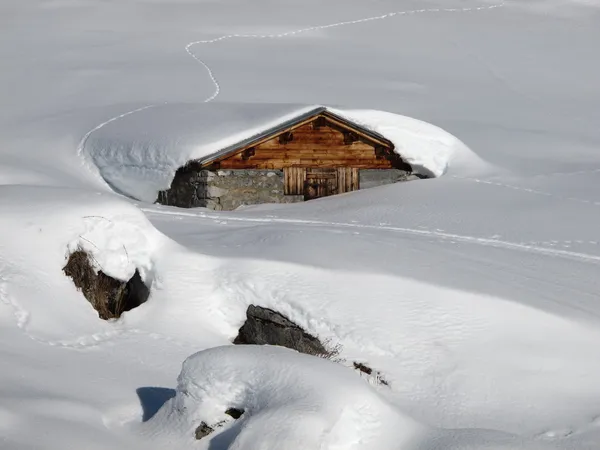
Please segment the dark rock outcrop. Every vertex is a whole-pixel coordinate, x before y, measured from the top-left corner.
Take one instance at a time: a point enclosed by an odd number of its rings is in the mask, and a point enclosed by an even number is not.
[[[360,372],[373,377],[378,383],[383,385],[388,386],[389,384],[383,377],[380,371],[375,371],[370,367],[360,362],[354,362],[353,364],[354,368]]]
[[[232,343],[237,344],[278,345],[293,349],[306,354],[321,356],[326,356],[331,353],[325,347],[318,339],[305,331],[299,326],[291,321],[286,317],[276,311],[258,306],[250,305],[246,311],[247,319],[240,329],[238,335]]]
[[[211,434],[217,429],[222,427],[226,423],[225,419],[211,426],[206,423],[207,422],[202,421],[195,431],[195,436],[197,440],[199,440]],[[240,418],[245,412],[243,409],[234,408],[230,408],[225,411],[225,414],[231,417],[236,420]]]
[[[139,306],[148,299],[150,291],[143,281],[137,269],[130,280],[126,281],[117,280],[95,269],[88,254],[83,249],[78,249],[70,255],[63,271],[66,275],[72,279],[76,287],[81,290],[84,296],[96,310],[100,318],[105,320],[119,318],[123,312],[128,311]]]
[[[225,411],[225,414],[229,415],[231,417],[236,420],[240,418],[244,413],[245,411],[242,409],[234,408],[230,408]]]
[[[214,428],[211,427],[204,422],[201,422],[199,426],[196,428],[195,432],[195,436],[197,440],[199,440],[209,435],[213,432],[214,432]]]

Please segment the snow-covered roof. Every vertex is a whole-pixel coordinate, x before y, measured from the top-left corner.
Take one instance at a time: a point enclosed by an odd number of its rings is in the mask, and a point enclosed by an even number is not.
[[[144,109],[109,122],[91,133],[84,145],[84,153],[98,169],[103,178],[114,188],[137,199],[152,202],[156,200],[158,192],[169,187],[177,169],[191,161],[206,162],[265,135],[299,120],[327,111],[337,115],[369,132],[376,138],[384,139],[393,143],[396,152],[418,172],[429,175],[438,176],[442,174],[454,149],[464,145],[451,135],[430,124],[391,113],[364,110],[348,111],[314,105],[235,103],[204,103],[200,104],[164,104]]]

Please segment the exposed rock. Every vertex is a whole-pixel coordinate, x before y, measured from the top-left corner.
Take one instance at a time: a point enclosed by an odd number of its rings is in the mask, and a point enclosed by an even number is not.
[[[243,415],[245,411],[242,409],[232,408],[230,408],[226,410],[225,413],[226,414],[237,420],[238,419]]]
[[[354,362],[353,364],[355,369],[359,370],[359,371],[364,373],[368,375],[371,375],[373,371],[370,367],[367,366],[362,363]]]
[[[293,195],[285,195],[283,170],[252,170],[248,169],[236,170],[223,170],[211,171],[197,167],[192,164],[181,168],[177,171],[170,188],[159,192],[157,203],[181,207],[204,207],[217,210],[233,210],[241,206],[268,203],[292,203],[305,200],[303,196]]]
[[[90,259],[91,258],[83,249],[78,249],[70,255],[63,271],[66,275],[72,279],[76,287],[81,290],[84,296],[96,310],[100,318],[105,320],[119,318],[123,312],[128,311],[139,306],[149,298],[150,289],[144,284],[137,269],[132,278],[127,281],[118,280],[96,270]]]
[[[388,386],[389,384],[383,377],[380,371],[375,371],[370,367],[362,363],[358,362],[354,362],[353,365],[355,369],[371,377],[379,384],[383,385]]]
[[[215,431],[215,429],[222,427],[226,423],[225,419],[211,426],[209,426],[206,422],[202,421],[195,431],[195,436],[197,440],[199,440],[207,436]],[[225,414],[231,417],[236,420],[240,418],[245,412],[243,409],[230,408],[225,411]]]
[[[277,345],[293,349],[303,353],[321,356],[327,356],[331,353],[325,347],[317,338],[306,332],[300,327],[281,314],[270,309],[254,305],[250,305],[247,310],[247,320],[240,329],[238,335],[232,343],[237,344]]]
[[[201,424],[196,428],[195,432],[195,436],[197,440],[199,440],[207,436],[213,432],[214,432],[214,429],[206,424],[205,422],[201,422]]]

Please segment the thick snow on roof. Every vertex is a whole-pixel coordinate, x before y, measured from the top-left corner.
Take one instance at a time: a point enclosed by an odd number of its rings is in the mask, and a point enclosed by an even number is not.
[[[205,158],[219,151],[312,110],[316,107],[284,104],[235,104],[223,103],[203,104],[167,104],[151,107],[108,123],[91,134],[85,143],[84,152],[96,166],[104,179],[116,189],[135,198],[151,202],[155,201],[159,191],[169,187],[177,169],[192,160]]]
[[[331,111],[359,125],[382,135],[393,142],[396,152],[402,156],[404,160],[411,164],[415,172],[431,177],[438,177],[444,174],[451,164],[462,169],[477,170],[485,169],[486,164],[478,156],[456,137],[442,129],[424,121],[388,112],[372,110],[339,110],[330,108]]]
[[[212,103],[208,104],[167,104],[151,107],[110,122],[90,134],[84,145],[84,153],[98,169],[103,178],[115,189],[140,200],[151,202],[156,200],[158,192],[169,187],[177,169],[191,160],[205,159],[231,146],[251,138],[297,117],[323,107],[313,105],[230,103]],[[414,167],[417,172],[430,176],[440,176],[445,172],[451,160],[460,155],[471,161],[480,161],[465,145],[452,135],[428,123],[398,115],[379,111],[358,110],[348,111],[330,109],[336,113],[391,140],[402,157]]]

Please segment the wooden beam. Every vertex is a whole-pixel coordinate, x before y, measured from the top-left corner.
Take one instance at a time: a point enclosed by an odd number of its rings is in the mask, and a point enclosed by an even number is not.
[[[359,140],[359,139],[358,135],[357,135],[351,131],[346,130],[344,131],[343,132],[344,140],[344,144],[346,145],[350,145]]]
[[[324,116],[320,115],[312,122],[313,129],[318,130],[318,129],[323,127],[326,126],[326,121]]]
[[[293,141],[294,137],[292,132],[288,131],[283,133],[279,136],[279,143],[283,145]]]
[[[251,147],[246,149],[241,153],[242,159],[242,160],[246,161],[250,159],[250,157],[254,156],[255,154],[255,148],[253,147]]]

